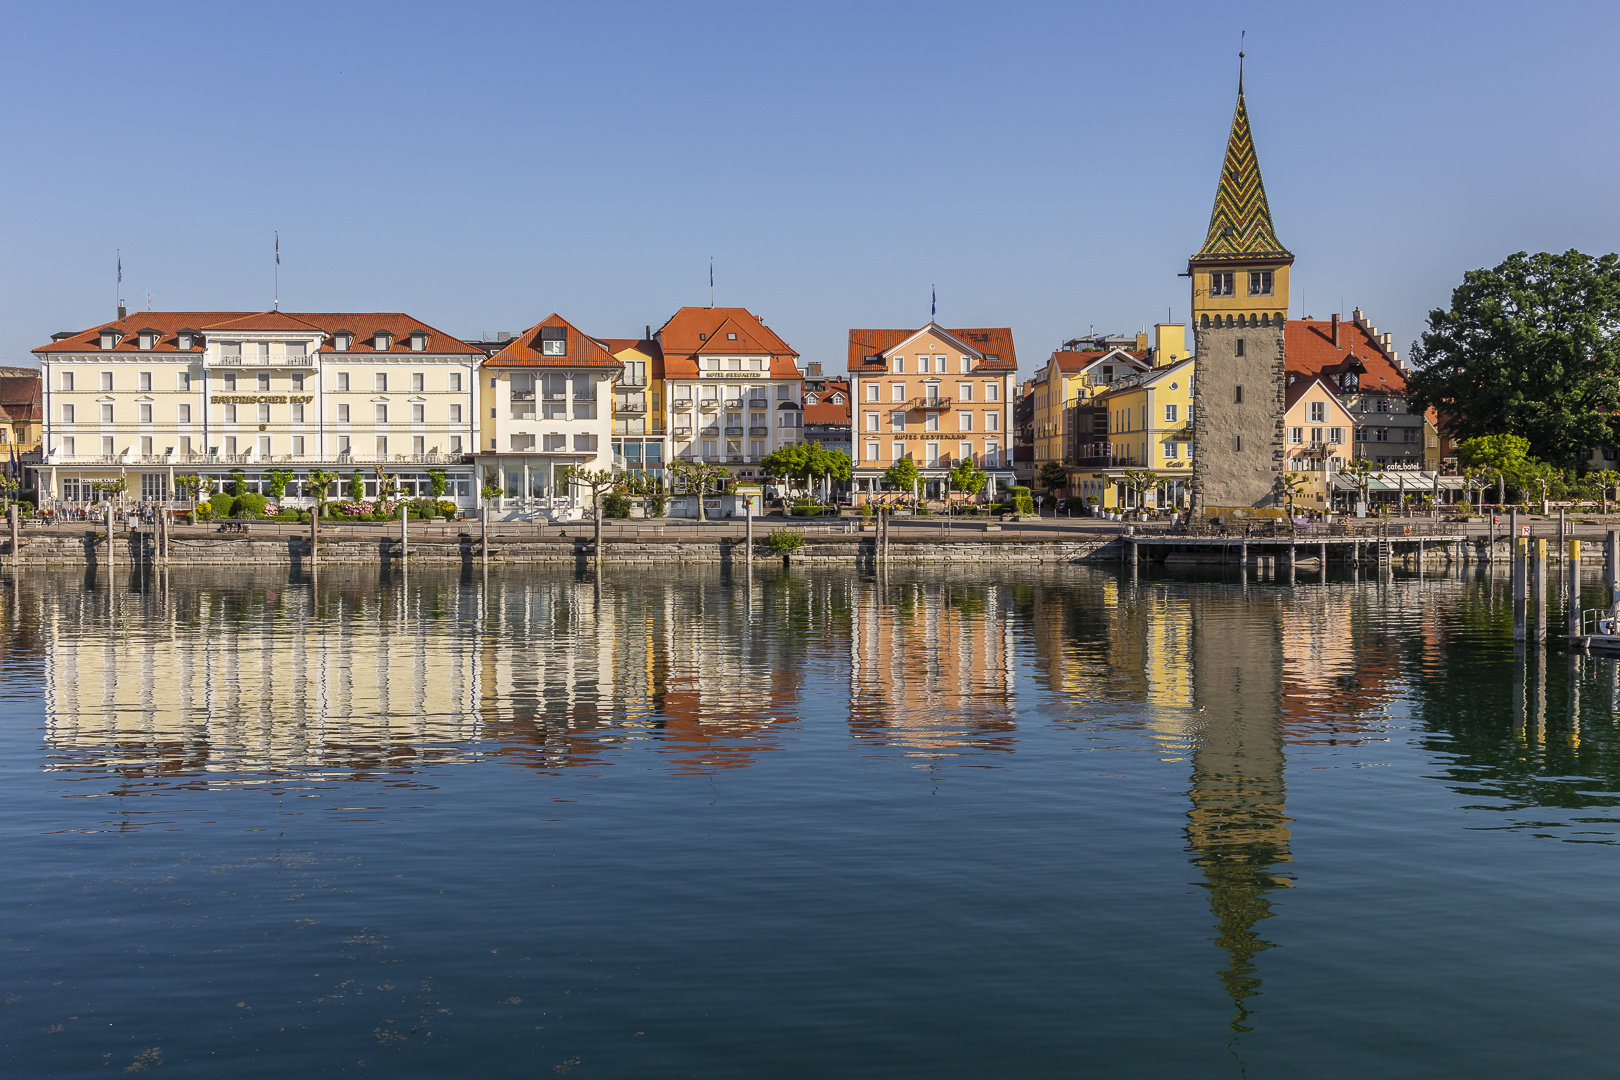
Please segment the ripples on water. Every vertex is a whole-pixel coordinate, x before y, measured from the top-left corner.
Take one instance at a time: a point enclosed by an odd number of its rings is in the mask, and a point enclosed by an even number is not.
[[[395,1075],[1366,1075],[1588,1074],[1615,1049],[1605,990],[1615,967],[1616,665],[1512,646],[1500,583],[1475,578],[1281,584],[1145,577],[1133,584],[1105,571],[939,568],[875,578],[852,571],[726,573],[718,569],[494,574],[335,572],[307,580],[191,571],[114,582],[41,572],[9,580],[0,713],[5,1057],[16,1075],[266,1075],[370,1070]]]

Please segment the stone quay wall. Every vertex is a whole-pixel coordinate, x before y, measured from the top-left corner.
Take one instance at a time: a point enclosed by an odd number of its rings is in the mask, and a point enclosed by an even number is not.
[[[892,564],[935,564],[946,562],[1057,564],[1120,559],[1120,545],[1113,537],[1088,536],[1071,541],[1020,539],[1015,535],[986,539],[982,534],[962,539],[940,537],[891,539],[888,556]],[[304,567],[310,561],[308,536],[222,537],[170,539],[169,565],[234,566],[261,564]],[[745,543],[739,538],[717,537],[711,540],[629,540],[604,542],[604,564],[727,563],[745,558]],[[106,533],[87,529],[81,534],[23,535],[15,560],[8,537],[0,541],[5,565],[95,567],[109,564]],[[490,542],[490,565],[575,564],[591,559],[593,546],[590,536]],[[813,565],[863,565],[875,563],[878,549],[872,535],[838,535],[825,538],[811,537],[788,558],[791,563]],[[390,563],[400,559],[400,541],[396,538],[321,540],[317,563],[322,566]],[[407,562],[440,565],[480,565],[484,559],[478,537],[410,540]],[[157,546],[152,533],[121,533],[114,536],[109,558],[114,566],[157,563]],[[782,559],[756,537],[754,558],[762,563]]]

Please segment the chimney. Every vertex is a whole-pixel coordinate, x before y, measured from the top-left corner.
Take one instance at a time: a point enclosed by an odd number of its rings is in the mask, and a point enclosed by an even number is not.
[[[126,318],[127,313],[125,305],[121,302],[120,302],[117,308],[117,317],[120,321]]]
[[[1332,339],[1332,343],[1334,347],[1338,347],[1339,343],[1339,329],[1340,317],[1338,314],[1334,314],[1331,321]]]
[[[645,325],[645,333],[644,340],[651,341],[652,339],[650,324]]]

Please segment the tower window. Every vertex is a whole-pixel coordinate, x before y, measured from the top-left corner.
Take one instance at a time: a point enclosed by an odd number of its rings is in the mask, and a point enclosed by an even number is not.
[[[1249,286],[1248,295],[1253,296],[1268,296],[1273,294],[1273,271],[1250,271],[1249,276]]]
[[[1242,403],[1243,399],[1243,389],[1242,385],[1237,385],[1235,388],[1235,394],[1234,403]]]
[[[1234,346],[1234,356],[1241,357],[1245,355],[1245,343],[1243,338],[1235,339]]]
[[[1235,282],[1235,275],[1231,272],[1211,272],[1209,296],[1230,296],[1234,294]]]

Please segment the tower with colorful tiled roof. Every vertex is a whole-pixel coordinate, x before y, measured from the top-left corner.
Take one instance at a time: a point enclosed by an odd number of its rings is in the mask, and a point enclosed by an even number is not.
[[[1189,259],[1195,344],[1193,420],[1195,441],[1194,478],[1195,507],[1207,516],[1239,516],[1261,507],[1275,513],[1284,469],[1285,328],[1288,305],[1288,275],[1294,256],[1277,240],[1253,142],[1240,73],[1237,101],[1207,236],[1201,249]]]
[[[1237,100],[1206,239],[1200,250],[1189,259],[1194,327],[1202,328],[1282,325],[1288,316],[1289,272],[1295,257],[1278,241],[1255,148],[1240,74]]]

